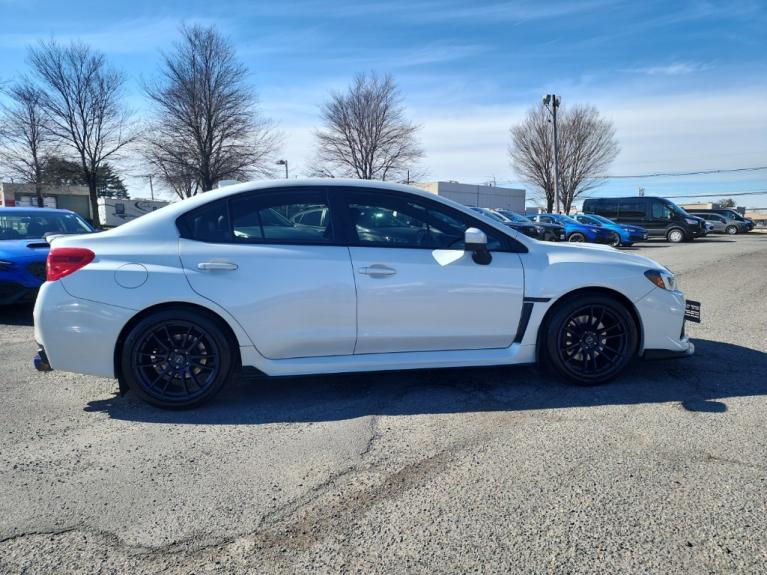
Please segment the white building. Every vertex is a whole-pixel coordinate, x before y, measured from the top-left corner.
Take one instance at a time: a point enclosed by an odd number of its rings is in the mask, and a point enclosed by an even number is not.
[[[450,181],[439,181],[414,185],[434,194],[451,199],[467,206],[505,209],[520,213],[524,212],[525,206],[525,190],[493,186],[466,184]]]

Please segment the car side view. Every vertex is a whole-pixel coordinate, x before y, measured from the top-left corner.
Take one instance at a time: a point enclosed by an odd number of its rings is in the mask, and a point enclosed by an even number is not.
[[[534,222],[527,217],[509,210],[499,209],[494,211],[507,218],[513,222],[519,224],[533,224],[539,229],[538,239],[546,241],[564,241],[566,236],[564,226],[560,224],[541,222]]]
[[[725,233],[729,235],[735,235],[739,233],[744,233],[748,231],[748,225],[738,220],[728,218],[724,215],[712,212],[689,212],[694,216],[704,219],[706,223],[711,225],[713,233]]]
[[[532,217],[533,221],[539,223],[558,224],[564,227],[566,241],[574,243],[590,242],[591,243],[610,244],[613,239],[613,233],[596,225],[582,223],[567,215],[553,214],[539,214]]]
[[[594,214],[577,214],[572,217],[579,222],[604,228],[612,232],[612,239],[609,244],[614,247],[624,246],[628,247],[637,242],[648,240],[648,235],[647,231],[639,226],[634,226],[618,224],[604,217]]]
[[[130,390],[152,404],[168,408],[189,407],[210,399],[245,365],[269,376],[539,363],[567,380],[584,385],[600,384],[617,376],[634,357],[687,356],[695,349],[684,332],[685,301],[671,272],[655,261],[604,246],[540,242],[452,201],[409,187],[390,183],[332,179],[268,181],[230,186],[169,205],[117,228],[99,234],[54,238],[48,260],[48,280],[41,288],[34,311],[38,369],[72,371],[119,379],[122,391]],[[321,217],[305,217],[318,209]]]

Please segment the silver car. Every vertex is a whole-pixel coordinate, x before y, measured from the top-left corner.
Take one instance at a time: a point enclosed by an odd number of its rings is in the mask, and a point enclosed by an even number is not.
[[[711,225],[714,233],[726,233],[732,235],[748,231],[744,225],[743,222],[734,219],[730,219],[723,215],[717,213],[703,212],[691,212],[691,215],[705,219],[706,223]]]

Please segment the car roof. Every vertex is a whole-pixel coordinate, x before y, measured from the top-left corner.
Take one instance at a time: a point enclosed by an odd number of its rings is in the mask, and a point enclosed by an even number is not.
[[[336,188],[347,188],[394,191],[404,192],[438,202],[465,212],[471,209],[455,201],[413,186],[383,181],[333,178],[306,178],[304,179],[286,179],[253,181],[224,187],[199,194],[193,197],[172,203],[103,233],[105,235],[130,235],[136,233],[168,234],[168,230],[163,229],[167,220],[176,218],[192,209],[217,200],[242,193],[273,190],[278,191],[282,188],[309,188],[313,187]],[[496,229],[506,232],[506,227],[501,221],[489,220]]]
[[[0,213],[10,213],[15,211],[19,211],[41,213],[54,213],[65,214],[63,213],[71,214],[76,212],[66,209],[29,206],[0,206]]]

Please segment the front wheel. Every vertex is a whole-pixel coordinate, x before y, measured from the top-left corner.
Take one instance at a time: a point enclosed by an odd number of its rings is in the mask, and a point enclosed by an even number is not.
[[[139,321],[127,334],[120,358],[121,376],[124,383],[144,401],[161,408],[186,408],[204,403],[216,395],[230,378],[236,363],[232,344],[218,321],[201,313],[179,308],[162,310]]]
[[[621,239],[620,235],[616,232],[615,231],[612,235],[609,245],[613,247],[619,247],[621,244]]]
[[[573,232],[568,238],[568,242],[575,243],[581,243],[586,241],[586,238],[582,233],[578,232]]]
[[[672,228],[667,234],[667,241],[674,243],[680,243],[685,240],[685,235],[682,229],[676,228]]]
[[[609,296],[594,295],[574,298],[558,304],[544,328],[543,359],[556,373],[569,381],[579,385],[596,385],[612,379],[624,369],[636,353],[638,342],[637,328],[631,314],[624,304]]]
[[[734,235],[738,233],[738,229],[735,225],[731,225],[726,227],[726,233],[730,235]]]

